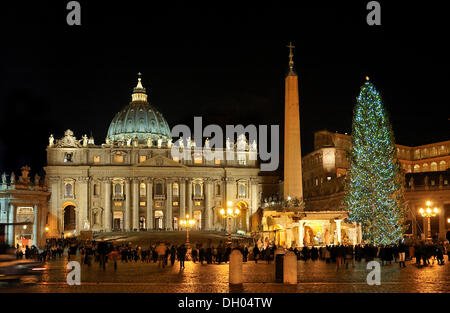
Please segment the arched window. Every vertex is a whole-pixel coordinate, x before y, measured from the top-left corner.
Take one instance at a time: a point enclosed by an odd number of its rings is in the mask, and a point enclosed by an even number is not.
[[[420,150],[418,149],[414,151],[414,159],[420,159]]]
[[[439,170],[441,171],[445,171],[447,167],[446,164],[446,162],[445,161],[441,161],[439,165]]]
[[[430,170],[433,171],[437,171],[437,163],[436,162],[432,162],[430,165]]]
[[[202,194],[201,185],[200,183],[196,183],[194,186],[194,195],[197,196],[201,196]]]
[[[421,154],[421,158],[429,157],[428,156],[428,149],[426,148],[422,150]]]
[[[173,183],[172,189],[173,193],[173,196],[177,196],[175,197],[179,196],[179,187],[178,183]]]
[[[158,195],[163,195],[163,188],[162,183],[156,183],[155,188],[155,194]]]
[[[426,163],[425,162],[422,166],[422,172],[428,172],[428,164]]]
[[[122,187],[120,183],[118,183],[114,185],[114,194],[117,195],[122,195]]]
[[[73,195],[73,187],[71,183],[67,183],[65,186],[65,196],[68,197],[72,197]]]
[[[140,196],[146,196],[146,185],[145,183],[141,183],[140,186]]]
[[[420,172],[420,165],[416,164],[414,166],[414,172],[416,173]]]
[[[219,195],[221,194],[221,188],[220,184],[216,184],[216,193],[214,194]]]
[[[244,183],[239,183],[239,197],[246,197],[246,187]]]
[[[430,151],[431,156],[436,156],[437,154],[437,148],[436,147],[432,147]]]

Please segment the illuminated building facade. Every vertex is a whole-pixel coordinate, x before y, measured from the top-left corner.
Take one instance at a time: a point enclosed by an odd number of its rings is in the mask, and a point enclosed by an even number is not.
[[[5,173],[2,175],[0,189],[0,245],[2,242],[15,247],[18,245],[23,248],[27,246],[31,247],[33,245],[41,247],[45,241],[46,237],[48,216],[47,215],[47,207],[50,196],[44,181],[36,174],[32,182],[29,176],[30,167],[24,166],[22,169],[22,174],[17,180],[13,172],[8,179]]]
[[[249,143],[244,136],[239,136],[235,145],[220,150],[224,157],[208,161],[201,150],[195,148],[195,143],[188,140],[182,150],[190,154],[191,160],[179,159],[171,154],[172,140],[169,126],[160,112],[148,102],[146,91],[140,79],[132,94],[132,101],[114,117],[109,127],[105,143],[96,146],[93,138],[83,137],[78,141],[71,130],[67,130],[62,138],[58,140],[50,136],[47,152],[47,165],[45,169],[51,194],[49,205],[49,236],[58,236],[69,233],[76,235],[85,230],[102,231],[126,231],[175,230],[179,229],[179,222],[187,214],[196,220],[196,229],[208,231],[219,231],[227,229],[226,221],[218,212],[229,200],[242,211],[240,216],[232,221],[232,231],[249,232],[250,215],[260,206],[260,198],[273,182],[278,183],[278,177],[260,175],[259,163],[251,155],[256,153],[256,143]],[[245,151],[236,151],[236,145],[245,146]],[[227,158],[227,151],[232,153],[233,159]]]

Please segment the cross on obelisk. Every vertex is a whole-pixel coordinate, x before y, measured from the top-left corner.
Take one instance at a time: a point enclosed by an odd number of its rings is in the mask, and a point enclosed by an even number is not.
[[[289,48],[289,67],[292,72],[293,69],[294,62],[293,59],[293,48],[294,48],[296,47],[292,45],[292,41],[291,43],[290,41],[288,46],[285,46]]]

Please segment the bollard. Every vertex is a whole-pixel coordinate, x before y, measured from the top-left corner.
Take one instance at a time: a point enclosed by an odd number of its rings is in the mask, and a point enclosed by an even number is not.
[[[275,278],[276,282],[281,283],[283,282],[283,260],[285,252],[284,248],[280,248],[277,248],[274,253],[275,273]]]
[[[286,284],[297,284],[297,257],[295,253],[291,251],[287,251],[284,256],[283,265],[283,283]]]
[[[242,253],[237,249],[233,249],[229,257],[229,284],[236,285],[242,284],[243,282],[243,258]]]

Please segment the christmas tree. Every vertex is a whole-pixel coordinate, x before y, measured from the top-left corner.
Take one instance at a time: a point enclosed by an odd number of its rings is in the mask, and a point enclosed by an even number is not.
[[[351,139],[352,143],[350,154],[350,168],[346,183],[346,192],[344,200],[348,210],[350,220],[361,224],[364,239],[375,245],[396,243],[402,236],[404,229],[403,223],[405,215],[405,204],[403,193],[402,175],[399,164],[395,157],[395,149],[393,132],[379,93],[371,82],[367,79],[366,83],[362,86],[354,109]]]

